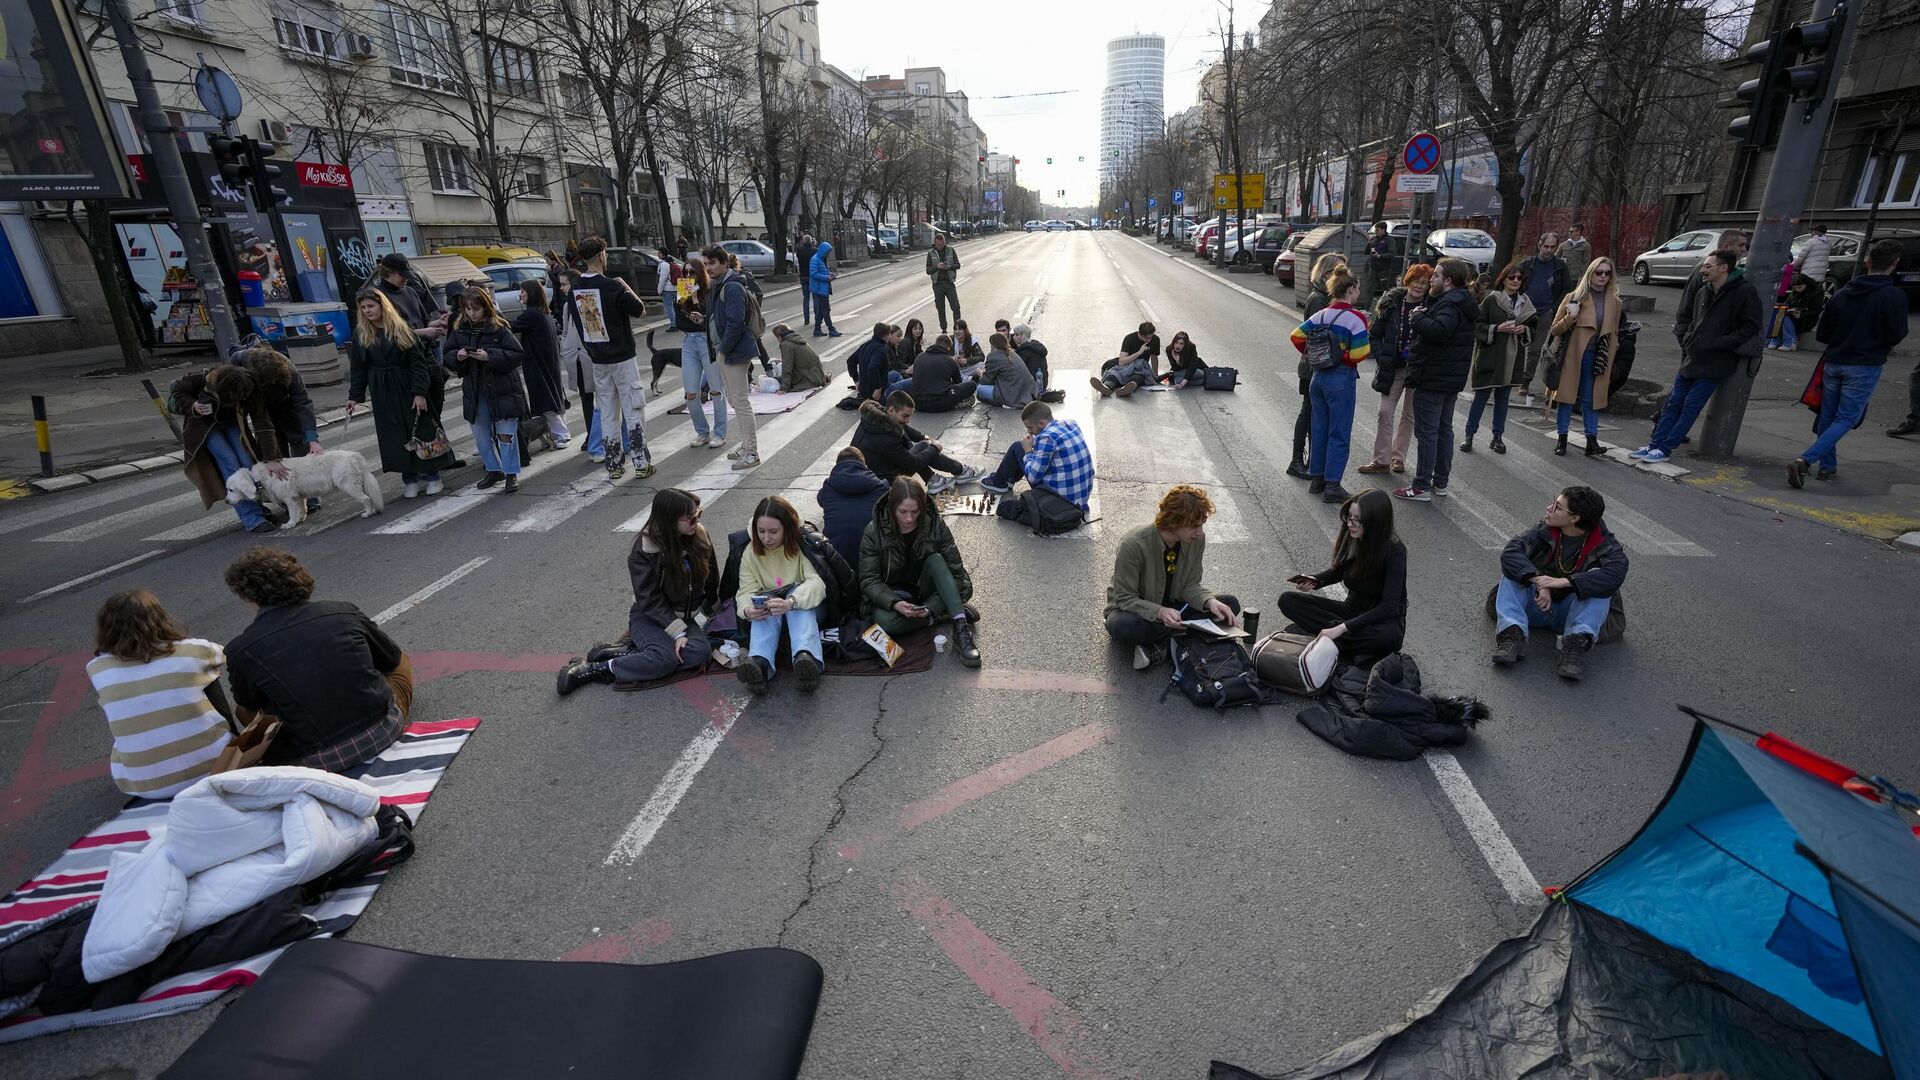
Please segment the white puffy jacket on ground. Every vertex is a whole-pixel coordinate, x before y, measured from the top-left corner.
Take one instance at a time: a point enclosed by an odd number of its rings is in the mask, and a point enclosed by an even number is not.
[[[362,782],[315,769],[288,766],[243,769],[202,778],[172,799],[164,835],[139,851],[116,853],[81,953],[84,975],[92,983],[134,970],[156,958],[173,940],[248,908],[277,891],[306,882],[335,868],[377,837],[378,792]]]

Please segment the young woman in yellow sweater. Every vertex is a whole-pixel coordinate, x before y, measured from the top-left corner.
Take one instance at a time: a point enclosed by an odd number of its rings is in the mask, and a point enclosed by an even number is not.
[[[791,655],[800,690],[809,692],[817,688],[822,674],[821,636],[816,609],[826,597],[826,585],[800,547],[801,522],[793,505],[778,495],[762,499],[753,511],[751,544],[741,560],[735,610],[750,623],[749,654],[737,668],[738,677],[755,695],[764,693],[774,674],[774,662],[783,624],[790,642]]]

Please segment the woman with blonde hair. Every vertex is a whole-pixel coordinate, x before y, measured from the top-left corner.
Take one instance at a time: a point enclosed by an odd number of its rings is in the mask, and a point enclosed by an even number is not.
[[[378,441],[382,470],[402,475],[404,498],[417,498],[423,481],[427,495],[441,492],[440,470],[454,466],[452,450],[422,460],[408,445],[416,439],[430,443],[438,432],[437,416],[429,415],[429,396],[435,381],[434,367],[423,341],[409,326],[383,292],[364,288],[356,297],[358,319],[349,349],[350,385],[346,409],[349,418],[363,405],[370,405]]]
[[[1592,260],[1571,294],[1561,299],[1550,330],[1559,343],[1557,381],[1549,379],[1548,402],[1557,405],[1556,421],[1558,437],[1554,454],[1566,455],[1573,402],[1581,405],[1587,456],[1598,456],[1606,451],[1598,441],[1599,411],[1607,406],[1607,373],[1618,338],[1622,308],[1614,262],[1603,255]]]
[[[225,664],[224,649],[214,642],[188,636],[149,590],[136,589],[111,596],[96,614],[96,655],[87,665],[87,673],[96,690],[113,739],[109,768],[115,785],[128,795],[149,799],[167,799],[208,774],[231,738],[218,681]]]
[[[487,472],[477,486],[484,490],[505,481],[505,493],[517,492],[520,463],[517,426],[527,414],[527,394],[520,372],[527,353],[497,309],[491,289],[475,287],[463,291],[441,347],[441,362],[450,371],[463,377],[463,415],[471,425],[477,452]]]

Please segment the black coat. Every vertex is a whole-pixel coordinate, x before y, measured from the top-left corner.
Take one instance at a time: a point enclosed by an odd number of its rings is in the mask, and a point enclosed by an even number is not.
[[[1485,705],[1471,698],[1422,695],[1420,674],[1412,658],[1396,653],[1376,663],[1371,670],[1348,664],[1336,671],[1324,699],[1298,713],[1298,722],[1323,739],[1349,754],[1395,760],[1409,760],[1420,756],[1426,748],[1463,745],[1473,727],[1489,715]]]
[[[560,369],[558,330],[553,318],[544,312],[529,308],[522,311],[512,322],[511,330],[525,348],[526,358],[523,372],[527,395],[527,406],[530,413],[563,413],[568,406]]]
[[[1564,535],[1542,523],[1510,540],[1500,557],[1503,576],[1525,585],[1541,574],[1568,578],[1572,588],[1553,591],[1556,602],[1571,593],[1583,599],[1614,596],[1623,585],[1629,569],[1627,556],[1616,538],[1602,525],[1595,526],[1598,539],[1583,559],[1579,554],[1591,533],[1576,537]]]
[[[456,457],[450,452],[424,462],[407,449],[406,442],[416,437],[431,438],[439,419],[436,387],[444,383],[433,374],[438,367],[429,359],[428,344],[420,339],[404,350],[390,337],[380,337],[370,346],[362,346],[357,339],[349,346],[350,374],[349,400],[368,403],[374,420],[383,471],[405,474],[434,472],[451,467]],[[412,398],[423,397],[430,403],[425,416],[413,412]]]
[[[1038,382],[1048,368],[1048,351],[1045,345],[1035,340],[1030,339],[1016,347],[1015,351]]]
[[[913,457],[910,451],[911,446],[923,438],[918,431],[893,419],[877,401],[863,401],[858,412],[859,420],[850,444],[861,450],[872,472],[882,480],[888,482],[901,475],[917,475],[928,467]]]
[[[837,462],[817,495],[817,500],[822,510],[824,534],[850,565],[857,564],[862,533],[873,517],[873,507],[891,485],[859,462],[850,459]]]
[[[1717,292],[1710,287],[1702,289],[1695,298],[1695,317],[1684,345],[1685,362],[1678,373],[1682,376],[1695,379],[1718,379],[1733,375],[1742,359],[1760,356],[1766,327],[1766,313],[1756,289],[1743,271],[1736,270]]]
[[[527,394],[518,371],[526,359],[525,348],[505,325],[474,329],[464,324],[450,329],[441,344],[441,360],[447,369],[463,377],[463,416],[471,423],[478,414],[478,403],[484,393],[493,419],[521,419],[527,416]],[[484,361],[457,359],[462,349],[482,349],[488,354]]]
[[[1466,387],[1471,369],[1479,309],[1470,289],[1455,288],[1433,301],[1412,319],[1413,342],[1407,367],[1406,386],[1432,392],[1457,393]]]

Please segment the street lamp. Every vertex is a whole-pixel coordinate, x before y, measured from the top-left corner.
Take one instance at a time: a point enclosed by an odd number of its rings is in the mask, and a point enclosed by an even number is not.
[[[783,272],[787,261],[787,224],[784,206],[784,190],[779,165],[779,139],[774,126],[769,120],[770,102],[766,60],[766,29],[773,18],[789,10],[811,8],[817,8],[819,0],[799,0],[781,5],[769,11],[761,8],[761,0],[756,0],[756,43],[755,62],[763,129],[763,148],[766,156],[767,184],[762,210],[774,251],[774,269],[776,273]]]

